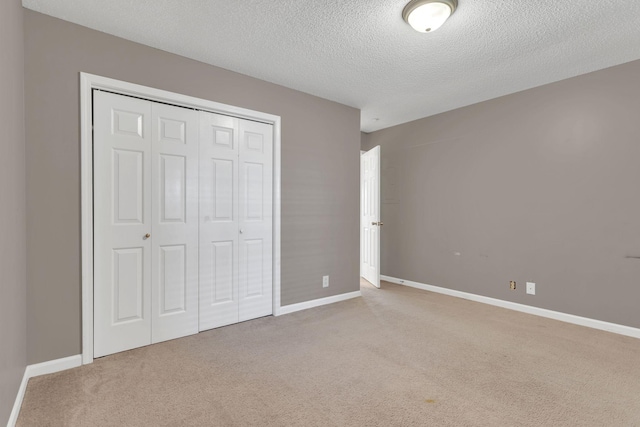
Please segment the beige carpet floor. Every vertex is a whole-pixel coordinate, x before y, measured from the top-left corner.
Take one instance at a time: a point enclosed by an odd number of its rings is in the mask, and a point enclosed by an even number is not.
[[[435,426],[640,426],[640,340],[634,339],[384,282],[380,291],[363,284],[363,297],[275,318],[268,317],[206,332],[193,336],[101,358],[90,365],[30,380],[17,426]]]

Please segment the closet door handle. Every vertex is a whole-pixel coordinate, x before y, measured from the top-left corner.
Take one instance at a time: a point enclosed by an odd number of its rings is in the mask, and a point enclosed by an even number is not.
[[[240,229],[239,232],[241,234],[243,234],[243,229]]]
[[[144,236],[145,238],[146,239],[147,239],[151,237],[151,235],[152,234],[148,233]]]

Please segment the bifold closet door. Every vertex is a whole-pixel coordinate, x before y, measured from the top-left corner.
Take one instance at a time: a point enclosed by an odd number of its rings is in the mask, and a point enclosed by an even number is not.
[[[272,251],[273,207],[273,138],[272,125],[239,119],[240,160],[239,165],[239,207],[240,215],[239,226],[240,230],[239,239],[239,321],[243,321],[269,315],[273,313],[272,294]]]
[[[238,303],[238,252],[239,236],[238,187],[238,165],[239,161],[238,138],[238,119],[206,112],[200,112],[200,257],[199,330],[205,330],[239,322]]]
[[[198,140],[197,113],[193,111],[100,91],[94,91],[94,356],[98,357],[197,332],[198,324],[197,302],[198,200],[197,190]]]
[[[205,112],[200,112],[200,331],[272,314],[272,197],[273,130],[271,125]]]
[[[198,146],[199,135],[198,112],[191,110],[152,102],[152,231],[150,240],[152,248],[152,313],[151,331],[152,343],[159,342],[197,333],[198,327]]]
[[[94,92],[94,335],[94,356],[97,357],[146,345],[151,343],[151,241],[144,236],[151,231],[151,102],[100,92]]]

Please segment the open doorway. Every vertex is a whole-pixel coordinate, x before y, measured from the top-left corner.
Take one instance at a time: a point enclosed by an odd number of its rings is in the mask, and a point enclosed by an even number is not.
[[[360,193],[361,207],[360,243],[361,241],[360,271],[361,279],[365,280],[377,288],[380,288],[380,230],[383,224],[380,220],[380,145],[366,152],[361,152],[361,189]]]

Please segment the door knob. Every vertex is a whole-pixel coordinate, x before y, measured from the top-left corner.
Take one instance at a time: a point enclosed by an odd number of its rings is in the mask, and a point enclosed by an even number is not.
[[[145,238],[148,238],[146,239],[150,238],[151,234],[149,233],[148,232],[145,236]]]
[[[243,229],[240,229],[239,232],[241,234],[243,234]]]
[[[372,222],[372,225],[381,226],[385,225],[382,223],[384,222]]]

